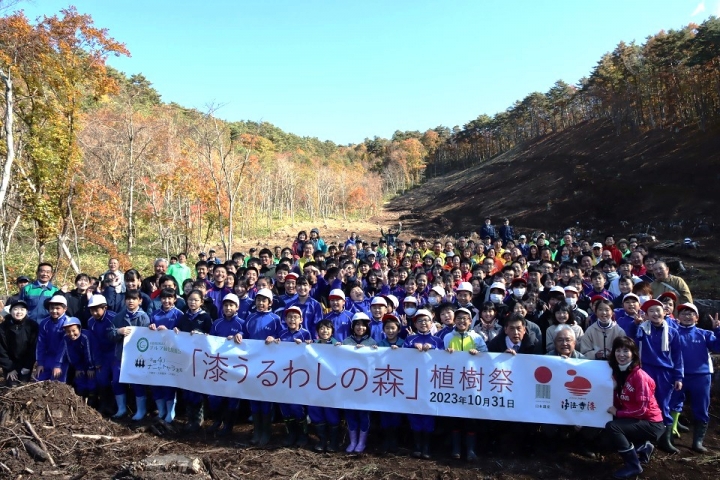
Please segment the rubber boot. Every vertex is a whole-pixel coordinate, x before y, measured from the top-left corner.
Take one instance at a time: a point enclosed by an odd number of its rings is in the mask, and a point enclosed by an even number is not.
[[[110,416],[113,414],[114,410],[112,402],[113,398],[113,395],[111,387],[106,387],[101,389],[99,398],[100,404],[100,412],[105,416]]]
[[[703,446],[703,441],[705,436],[707,432],[708,424],[701,422],[696,422],[694,425],[692,449],[697,452],[702,453],[707,453],[708,449]]]
[[[478,458],[475,452],[476,437],[475,433],[466,433],[466,453],[467,461],[472,462],[476,461]]]
[[[622,468],[613,473],[613,478],[624,479],[635,477],[643,472],[637,453],[632,445],[629,449],[625,451],[618,452],[622,458],[625,464]],[[672,435],[672,430],[671,426],[668,426],[668,430]]]
[[[644,444],[636,448],[636,451],[641,464],[645,464],[645,465],[649,463],[655,448],[651,442],[647,441]]]
[[[155,401],[158,413],[158,417],[159,419],[163,419],[165,418],[167,414],[166,403],[164,399],[157,399]]]
[[[432,432],[423,432],[422,435],[422,458],[427,460],[431,458],[429,451],[431,439]]]
[[[272,433],[272,413],[261,413],[261,436],[258,442],[258,446],[266,446],[270,441]]]
[[[222,428],[218,431],[217,436],[219,437],[223,437],[231,435],[235,422],[235,416],[236,412],[234,409],[226,408],[223,414],[222,421]]]
[[[672,440],[672,425],[666,425],[665,430],[658,443],[658,447],[662,450],[668,453],[673,454],[679,453],[679,450],[673,445]]]
[[[453,430],[451,433],[451,443],[452,445],[451,458],[460,460],[461,456],[461,440],[462,442],[461,432],[457,430]]]
[[[678,416],[677,429],[679,433],[688,433],[690,432],[690,428],[682,423],[680,420],[680,417],[681,413],[679,413]]]
[[[680,433],[678,428],[680,412],[673,412],[672,411],[671,416],[673,420],[672,427],[672,436],[674,437],[681,438]]]
[[[358,442],[358,431],[356,430],[348,430],[349,437],[350,441],[350,443],[346,449],[346,453],[350,453],[354,452]]]
[[[252,445],[257,445],[259,442],[261,436],[262,430],[261,417],[259,413],[252,416],[253,428],[253,433],[249,443]]]
[[[319,423],[315,425],[315,432],[318,438],[318,441],[313,448],[314,451],[319,452],[324,452],[326,448],[327,440],[327,431],[325,423]]]
[[[354,450],[355,453],[363,453],[366,447],[367,438],[368,434],[368,431],[360,431],[358,439],[357,445]]]
[[[172,400],[168,400],[165,402],[166,408],[166,415],[163,420],[167,423],[172,423],[175,417],[175,413],[176,399],[175,400],[174,396]]]
[[[308,427],[307,420],[308,419],[304,418],[299,420],[296,419],[297,427],[297,439],[295,443],[296,447],[303,447],[307,446],[309,440],[308,437]]]
[[[142,397],[138,396],[140,397],[136,397],[136,404],[137,410],[135,414],[132,418],[133,421],[138,421],[143,420],[147,413],[146,407],[146,403],[147,397],[143,396]]]
[[[396,453],[398,449],[397,444],[397,429],[394,427],[389,427],[384,429],[385,439],[383,447],[383,453]]]
[[[413,431],[413,435],[414,445],[412,453],[412,456],[416,458],[422,458],[423,437],[422,432]]]
[[[331,425],[329,428],[329,442],[326,451],[330,453],[334,453],[338,451],[340,447],[339,446],[339,425]]]
[[[286,430],[286,436],[283,442],[283,447],[289,447],[294,445],[297,440],[298,435],[297,424],[296,420],[294,418],[284,419]]]
[[[93,392],[88,395],[87,400],[87,405],[94,409],[99,410],[98,405],[98,398],[97,393]]]
[[[115,395],[115,400],[117,404],[117,409],[116,413],[111,418],[121,418],[127,414],[127,406],[126,397],[125,393],[120,395]]]

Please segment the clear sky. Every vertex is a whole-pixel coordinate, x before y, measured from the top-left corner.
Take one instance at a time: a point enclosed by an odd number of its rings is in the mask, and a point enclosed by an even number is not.
[[[439,125],[460,126],[484,113],[492,116],[533,91],[546,92],[558,78],[572,84],[588,74],[604,52],[612,51],[619,41],[642,43],[650,35],[720,15],[720,0],[462,0],[452,1],[408,0],[172,0],[36,0],[19,4],[30,18],[55,14],[72,3],[80,13],[90,14],[98,27],[107,28],[111,36],[127,45],[131,58],[110,58],[109,64],[128,74],[143,73],[167,101],[204,110],[208,104],[222,104],[218,116],[230,120],[267,121],[291,133],[347,144],[378,136],[389,138],[395,130],[425,130]]]

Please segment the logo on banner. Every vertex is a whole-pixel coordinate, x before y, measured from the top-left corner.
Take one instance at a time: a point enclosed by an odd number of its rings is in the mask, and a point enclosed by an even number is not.
[[[136,346],[139,352],[143,353],[148,350],[149,346],[149,342],[146,337],[141,337],[137,342]]]
[[[591,382],[587,379],[583,377],[577,375],[576,371],[571,369],[567,371],[567,374],[574,377],[571,381],[565,383],[564,385],[570,394],[579,397],[585,396],[590,393],[592,386]]]
[[[144,358],[141,354],[140,356],[136,358],[135,363],[135,367],[140,368],[144,368],[146,365],[146,363]]]

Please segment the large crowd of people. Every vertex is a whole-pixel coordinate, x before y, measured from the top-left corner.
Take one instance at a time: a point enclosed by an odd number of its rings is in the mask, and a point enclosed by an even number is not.
[[[402,224],[367,242],[352,234],[341,245],[324,241],[318,229],[299,232],[292,245],[239,252],[222,262],[213,250],[200,252],[193,268],[187,265],[187,255],[155,260],[152,273],[145,277],[135,268],[122,271],[118,259],[110,258],[107,271],[95,278],[83,273],[76,276],[74,290],[63,291],[53,284],[53,265],[40,263],[33,281],[26,277],[17,278],[18,294],[7,300],[0,332],[0,363],[7,388],[34,380],[71,381],[77,393],[106,415],[119,419],[131,413],[129,398],[134,396],[132,420],[139,421],[154,413],[165,422],[174,423],[177,400],[181,398],[186,410],[185,430],[200,431],[206,417],[213,421],[204,427],[218,436],[231,435],[243,398],[226,398],[171,388],[120,384],[119,377],[124,337],[136,327],[210,334],[241,342],[246,339],[352,345],[357,348],[389,348],[442,349],[475,355],[484,352],[557,356],[610,362],[615,384],[614,403],[607,408],[614,418],[601,433],[598,429],[569,429],[584,453],[591,455],[599,435],[609,439],[625,463],[615,476],[625,479],[641,473],[657,445],[668,453],[678,452],[672,438],[689,429],[679,419],[688,395],[694,420],[692,450],[705,453],[703,442],[707,430],[712,369],[708,352],[720,352],[720,321],[717,315],[703,320],[708,329],[699,328],[699,313],[687,284],[633,237],[618,240],[608,235],[600,243],[566,231],[559,239],[540,234],[517,236],[506,219],[497,230],[488,217],[478,235],[443,240],[418,237],[402,241]],[[372,418],[383,431],[381,451],[394,452],[398,447],[398,432],[406,422],[402,415],[289,404],[279,405],[287,432],[285,446],[308,444],[308,418],[317,439],[313,449],[337,453],[341,448],[340,419],[346,420],[349,442],[345,452],[365,452]],[[477,459],[475,439],[491,428],[490,423],[473,419],[447,419],[443,423],[453,458]],[[412,456],[429,459],[435,417],[408,414]],[[262,446],[269,443],[274,412],[273,403],[249,401],[253,427],[251,443]],[[563,427],[543,425],[538,428],[543,435],[556,435]]]

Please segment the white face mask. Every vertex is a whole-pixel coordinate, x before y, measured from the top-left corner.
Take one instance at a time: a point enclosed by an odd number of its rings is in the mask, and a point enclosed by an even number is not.
[[[639,298],[641,306],[643,304],[652,298],[651,296],[644,295],[640,295]]]
[[[413,307],[409,307],[405,308],[405,314],[410,317],[411,317],[417,312],[417,308]]]
[[[439,299],[435,296],[430,296],[428,299],[428,304],[432,306],[436,306],[440,303]]]
[[[514,290],[513,288],[513,293],[516,297],[521,298],[525,295],[526,291],[526,289],[524,288],[515,288]]]
[[[566,304],[572,307],[574,307],[577,303],[577,299],[572,297],[569,297],[565,299]]]
[[[503,301],[504,297],[503,295],[499,294],[490,294],[490,301],[494,303],[500,303]]]

